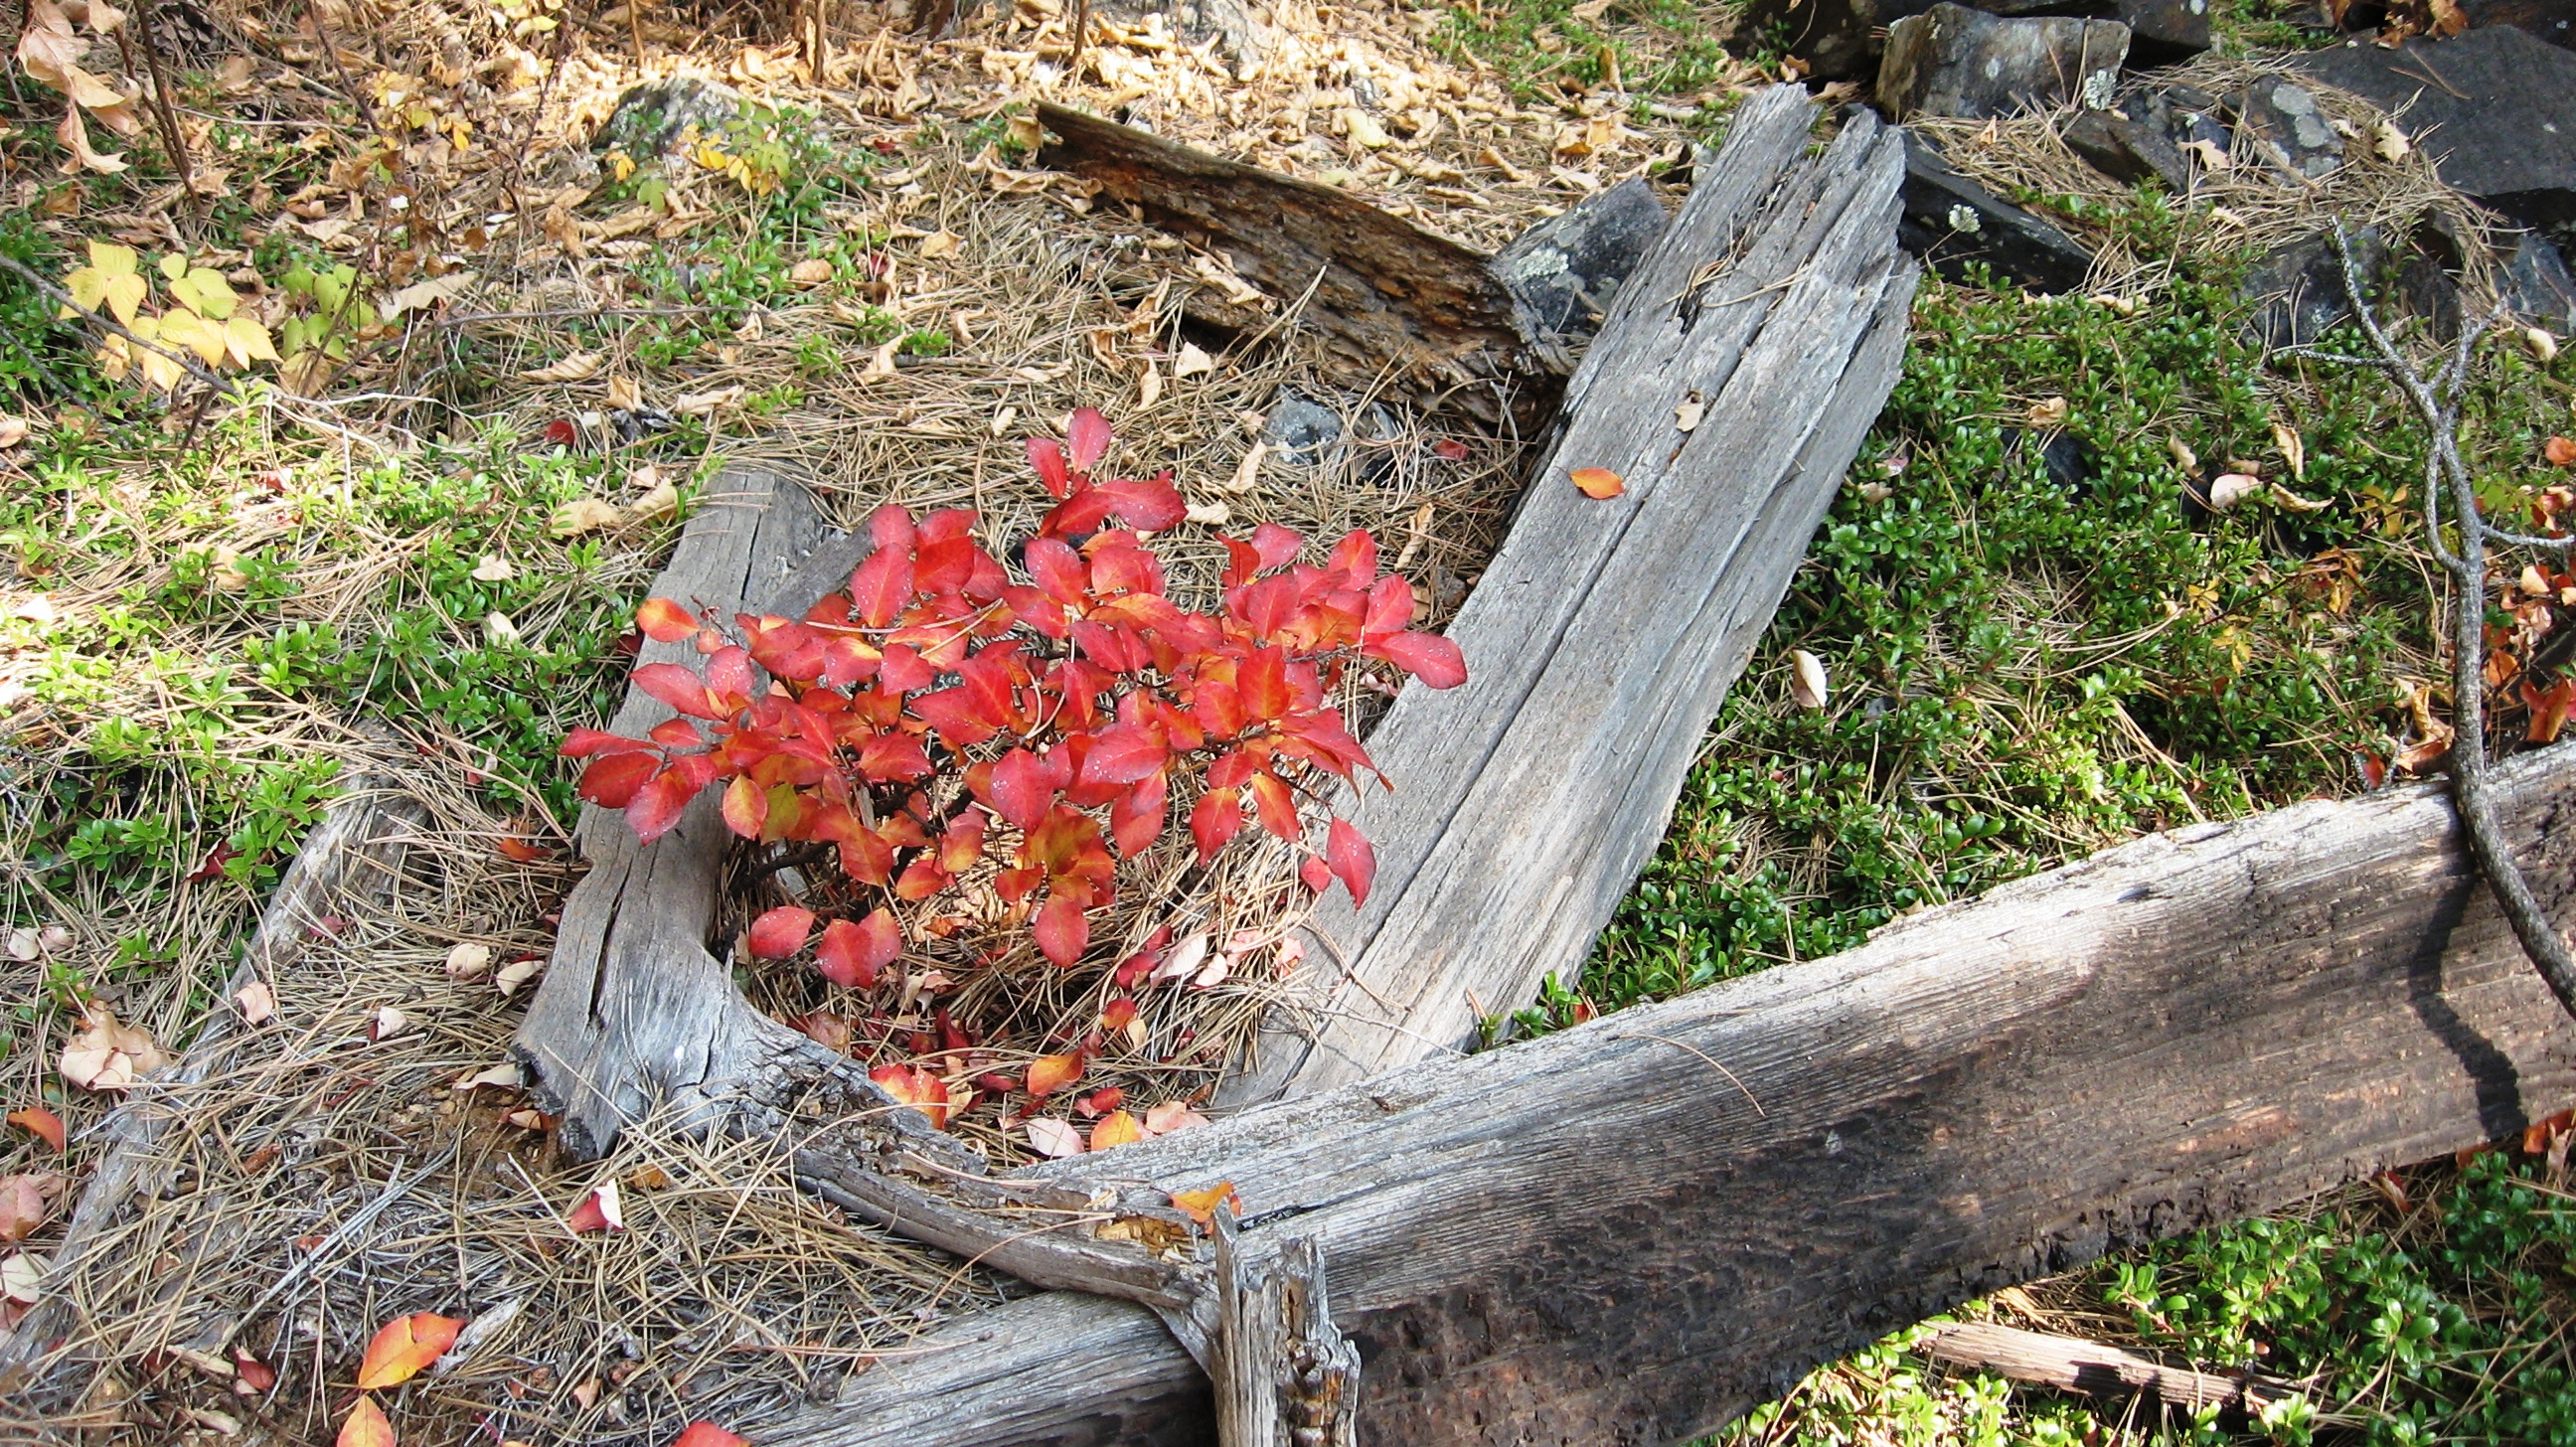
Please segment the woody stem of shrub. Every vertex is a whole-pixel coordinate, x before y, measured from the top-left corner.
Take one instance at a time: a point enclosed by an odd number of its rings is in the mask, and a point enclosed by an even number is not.
[[[178,123],[167,70],[150,27],[159,7],[148,3],[140,7],[130,22],[116,31],[129,70],[134,69],[134,53],[139,47],[150,78],[152,109],[160,127],[164,144],[201,236],[210,219],[210,200],[198,192],[183,134]]]
[[[2371,308],[2346,229],[2338,219],[2333,230],[2343,278],[2358,323],[2374,347],[2376,358],[2338,358],[2376,367],[2389,374],[2428,429],[2424,520],[2429,548],[2453,580],[2455,597],[2452,609],[2454,724],[2450,774],[2455,804],[2477,864],[2521,945],[2565,1010],[2576,1017],[2576,959],[2514,858],[2492,800],[2484,721],[2486,560],[2489,543],[2565,549],[2572,540],[2537,538],[2491,530],[2480,510],[2472,479],[2458,452],[2458,413],[2475,344],[2497,316],[2464,324],[2449,363],[2430,382],[2390,337]],[[2446,489],[2455,515],[2457,550],[2445,545],[2440,507]]]

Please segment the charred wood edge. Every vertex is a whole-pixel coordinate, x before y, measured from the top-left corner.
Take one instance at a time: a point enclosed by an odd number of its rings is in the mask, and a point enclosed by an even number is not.
[[[2557,551],[2564,561],[2576,539],[2523,536],[2492,527],[2481,510],[2474,481],[2458,455],[2457,426],[2475,344],[2492,325],[2510,316],[2505,305],[2462,328],[2449,363],[2431,383],[2394,343],[2376,316],[2346,226],[2338,216],[2332,229],[2344,284],[2356,317],[2377,353],[2375,364],[2387,372],[2417,412],[2428,434],[2425,523],[2428,546],[2453,582],[2454,726],[2451,773],[2455,798],[2481,871],[2534,966],[2570,1017],[2576,1017],[2576,953],[2543,908],[2504,838],[2492,798],[2484,712],[2487,549],[2490,543]],[[2439,504],[2448,487],[2460,538],[2456,553],[2444,543]]]
[[[1549,972],[1569,982],[1658,840],[1707,727],[1776,609],[1851,459],[1899,373],[1916,267],[1894,245],[1899,143],[1872,118],[1849,124],[1823,156],[1807,157],[1814,105],[1792,85],[1750,99],[1670,227],[1624,286],[1570,386],[1558,431],[1484,580],[1448,629],[1471,661],[1465,685],[1437,694],[1409,685],[1368,743],[1396,791],[1340,789],[1341,807],[1378,845],[1378,879],[1364,907],[1336,891],[1317,903],[1306,967],[1321,1005],[1311,1026],[1285,1013],[1264,1030],[1255,1060],[1221,1087],[1219,1105],[1242,1106],[1348,1083],[1472,1041],[1476,1014],[1529,999]],[[1560,466],[1605,466],[1626,476],[1629,494],[1613,503],[1588,500],[1564,482]],[[1696,430],[1680,432],[1671,408],[1695,396],[1705,405]]]
[[[127,1202],[149,1184],[155,1147],[180,1112],[179,1101],[204,1080],[242,1025],[231,998],[251,982],[272,979],[307,953],[323,916],[388,899],[402,875],[412,838],[428,823],[427,811],[388,775],[366,772],[354,777],[309,833],[265,907],[241,961],[227,978],[181,1060],[134,1088],[100,1128],[108,1143],[55,1250],[52,1277],[60,1280],[115,1243],[103,1238]],[[57,1291],[33,1308],[0,1346],[0,1385],[21,1391],[31,1368],[46,1374],[41,1358],[60,1349],[71,1326],[71,1298]],[[60,1391],[66,1383],[38,1380],[33,1384]],[[55,1365],[77,1371],[76,1358]]]
[[[512,1045],[541,1107],[563,1119],[561,1138],[578,1159],[604,1155],[627,1126],[661,1110],[683,1128],[765,1136],[783,1133],[798,1111],[842,1112],[879,1158],[903,1150],[966,1175],[981,1172],[981,1158],[896,1103],[848,1059],[751,1008],[709,946],[729,838],[712,788],[690,805],[677,829],[650,845],[640,845],[620,814],[586,806],[575,835],[591,868],[566,901],[553,959]],[[826,532],[804,486],[767,470],[725,472],[651,591],[728,615],[758,603],[762,611],[795,616],[841,583],[867,550],[866,536]],[[612,731],[640,737],[672,711],[631,687]],[[685,643],[647,643],[638,662],[695,661]]]
[[[1223,1324],[1214,1371],[1218,1440],[1226,1447],[1355,1447],[1360,1364],[1358,1348],[1332,1324],[1321,1251],[1314,1237],[1302,1234],[1245,1242],[1231,1207],[1220,1203],[1215,1216],[1216,1276]]]
[[[2210,1407],[2257,1417],[2272,1403],[2301,1395],[2295,1384],[2250,1373],[2228,1376],[2166,1365],[2144,1356],[2096,1342],[1985,1323],[1965,1323],[1943,1328],[1921,1347],[1930,1359],[1949,1365],[2099,1398],[2141,1396],[2167,1409],[2194,1413]]]
[[[1233,1181],[1255,1211],[1244,1237],[1311,1233],[1332,1263],[1338,1325],[1371,1353],[1370,1430],[1406,1441],[1671,1440],[1715,1427],[1839,1352],[1972,1297],[2147,1240],[2267,1210],[2362,1174],[2480,1142],[2576,1099],[2576,1041],[2479,888],[2449,800],[2431,785],[2160,835],[1902,922],[1845,956],[1778,969],[1464,1061],[1435,1061],[1188,1132],[1024,1172],[1078,1193]],[[776,1447],[1003,1447],[1007,1444],[1206,1441],[1206,1380],[1143,1312],[1052,1294],[954,1321],[852,1381],[839,1404],[780,1425]],[[2576,903],[2576,748],[2515,758],[2497,778],[2514,836],[2546,863],[2545,892],[2562,916]],[[1063,1362],[1069,1344],[1094,1355],[1097,1383]],[[1532,1112],[1537,1097],[1606,1107]]]
[[[1339,189],[1225,159],[1041,99],[1037,118],[1057,138],[1041,149],[1040,162],[1097,183],[1110,198],[1137,207],[1149,221],[1198,244],[1222,249],[1244,279],[1283,303],[1314,292],[1300,323],[1327,343],[1324,360],[1337,379],[1362,390],[1394,380],[1484,419],[1532,426],[1546,417],[1564,373],[1564,351],[1544,338],[1481,253],[1398,218]],[[1228,330],[1253,333],[1278,322],[1278,316],[1197,288],[1184,306],[1190,316]]]

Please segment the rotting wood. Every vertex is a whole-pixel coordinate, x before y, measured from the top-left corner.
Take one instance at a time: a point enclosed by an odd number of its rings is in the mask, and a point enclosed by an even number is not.
[[[953,1169],[974,1170],[978,1159],[893,1102],[847,1059],[753,1009],[734,986],[726,960],[709,950],[729,835],[720,816],[719,791],[709,790],[691,804],[674,830],[649,846],[639,843],[620,813],[587,806],[574,833],[591,868],[567,899],[550,964],[512,1045],[544,1110],[562,1117],[560,1140],[579,1159],[604,1155],[625,1127],[660,1110],[687,1127],[769,1131],[802,1099],[861,1113],[871,1130],[907,1140],[917,1152]],[[653,594],[732,613],[755,601],[765,611],[795,615],[845,580],[864,553],[865,537],[826,533],[804,486],[765,470],[725,472],[653,587]],[[638,689],[630,689],[612,731],[638,738],[673,712]],[[692,659],[688,644],[646,643],[638,663]]]
[[[1356,1447],[1356,1417],[1361,1363],[1357,1348],[1332,1325],[1322,1257],[1312,1236],[1302,1235],[1246,1243],[1231,1211],[1220,1205],[1215,1218],[1215,1275],[1224,1327],[1217,1344],[1214,1383],[1218,1440],[1226,1447]]]
[[[1285,1021],[1262,1036],[1259,1059],[1225,1084],[1219,1103],[1238,1106],[1346,1083],[1472,1042],[1479,1014],[1527,1001],[1550,972],[1569,982],[1664,831],[1690,759],[1788,585],[1849,461],[1898,374],[1916,268],[1894,242],[1903,155],[1897,136],[1865,117],[1848,124],[1821,158],[1806,157],[1814,105],[1790,85],[1750,99],[1673,224],[1625,286],[1568,389],[1559,439],[1535,471],[1507,539],[1448,631],[1465,653],[1470,679],[1451,691],[1408,687],[1367,744],[1395,789],[1343,791],[1342,807],[1377,845],[1377,883],[1363,908],[1334,892],[1311,921],[1312,1019]],[[1626,480],[1622,496],[1596,501],[1566,480],[1573,467],[1606,467]],[[1684,431],[1675,409],[1695,403],[1696,425]]]
[[[1078,1191],[1235,1184],[1247,1209],[1245,1235],[1310,1234],[1330,1265],[1337,1323],[1367,1360],[1359,1418],[1372,1441],[1409,1443],[1673,1442],[1727,1421],[1832,1357],[1974,1296],[2166,1235],[2268,1210],[2359,1175],[2510,1135],[2576,1100],[2576,1037],[2481,885],[2442,788],[2429,785],[2159,835],[1891,926],[1855,952],[1750,977],[1485,1055],[1439,1061],[1027,1174]],[[954,1323],[856,1379],[843,1403],[802,1416],[764,1440],[803,1447],[1206,1442],[1209,1387],[1141,1309],[1048,1296]],[[2518,757],[2496,771],[2499,814],[2553,918],[2576,921],[2576,751]],[[1102,1353],[1096,1392],[1065,1361],[1076,1347]]]
[[[1300,325],[1322,343],[1326,371],[1357,390],[1391,385],[1420,397],[1443,399],[1491,423],[1507,417],[1533,427],[1552,409],[1562,378],[1549,364],[1552,349],[1530,345],[1510,293],[1477,251],[1421,228],[1336,188],[1224,159],[1042,100],[1037,118],[1057,138],[1040,150],[1041,162],[1100,184],[1107,198],[1138,207],[1146,219],[1230,260],[1241,279],[1264,294],[1270,305],[1231,299],[1217,287],[1198,287],[1186,305],[1192,317],[1233,331],[1256,332],[1278,321],[1281,310],[1306,299]]]
[[[2158,1407],[2191,1413],[2213,1407],[2238,1414],[2259,1415],[2269,1404],[2299,1395],[2293,1384],[2250,1374],[2225,1376],[2172,1366],[2104,1344],[1988,1323],[1963,1323],[1943,1328],[1921,1347],[1930,1359],[1954,1367],[1985,1372],[2099,1398],[2138,1398],[2151,1410]]]
[[[271,981],[308,951],[326,919],[389,899],[404,873],[410,842],[427,820],[426,811],[386,775],[364,771],[349,780],[305,838],[265,906],[244,953],[179,1061],[134,1088],[101,1128],[104,1148],[54,1251],[54,1280],[86,1269],[92,1254],[116,1250],[112,1230],[128,1201],[151,1185],[156,1146],[180,1111],[172,1102],[203,1081],[243,1026],[232,997],[253,981]],[[78,1394],[59,1364],[42,1360],[61,1349],[76,1327],[72,1297],[59,1291],[37,1305],[0,1343],[0,1385],[41,1380],[45,1392]]]

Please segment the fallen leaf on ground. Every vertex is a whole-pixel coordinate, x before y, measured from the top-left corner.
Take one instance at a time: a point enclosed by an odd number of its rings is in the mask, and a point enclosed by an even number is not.
[[[1038,1057],[1032,1062],[1027,1072],[1025,1086],[1032,1096],[1040,1099],[1080,1079],[1084,1071],[1084,1058],[1079,1052]]]
[[[1215,366],[1213,358],[1205,351],[1193,343],[1184,343],[1173,365],[1173,374],[1176,379],[1212,372]]]
[[[49,1219],[52,1202],[60,1195],[67,1180],[57,1172],[15,1174],[0,1178],[0,1242],[22,1243]]]
[[[800,286],[814,286],[830,281],[833,275],[833,268],[830,261],[820,258],[810,258],[795,264],[791,269],[789,275],[791,281]]]
[[[2303,479],[2305,458],[2303,441],[2299,432],[2286,424],[2276,421],[2269,424],[2273,440],[2295,478]]]
[[[2229,511],[2246,498],[2263,490],[2260,479],[2245,473],[2231,472],[2222,474],[2211,482],[2208,495],[2209,505],[2213,511]]]
[[[235,1347],[234,1354],[236,1372],[234,1390],[237,1395],[250,1396],[264,1394],[275,1386],[277,1379],[275,1370],[244,1348]]]
[[[1597,500],[1617,497],[1624,492],[1624,481],[1620,474],[1604,468],[1583,468],[1572,470],[1570,477],[1575,486],[1587,496]]]
[[[253,980],[236,992],[233,998],[246,1024],[256,1026],[275,1018],[277,1005],[272,988],[263,981]]]
[[[566,502],[555,508],[550,521],[550,531],[556,538],[567,538],[619,526],[626,519],[624,510],[599,498],[585,497]]]
[[[1678,430],[1686,433],[1694,431],[1704,416],[1705,404],[1699,392],[1693,390],[1675,408],[1675,423]]]
[[[335,1438],[335,1447],[399,1447],[391,1424],[372,1398],[363,1395],[357,1398]]]
[[[1148,1108],[1142,1123],[1145,1133],[1149,1135],[1161,1135],[1208,1124],[1208,1118],[1191,1109],[1185,1102],[1169,1101]]]
[[[599,372],[604,360],[602,354],[595,352],[578,352],[546,367],[522,371],[518,376],[523,380],[540,383],[571,383],[585,380]]]
[[[1811,710],[1823,708],[1828,698],[1828,681],[1824,666],[1817,656],[1805,650],[1794,650],[1792,656],[1791,690],[1793,698],[1800,707]]]
[[[670,1447],[751,1447],[747,1439],[705,1420],[700,1420],[691,1423],[672,1443]]]
[[[142,1077],[166,1065],[167,1059],[147,1032],[119,1024],[112,1012],[96,1007],[84,1019],[85,1028],[68,1043],[59,1061],[59,1070],[66,1082],[91,1090],[106,1091],[130,1089]]]
[[[46,1143],[58,1153],[65,1149],[66,1133],[64,1124],[56,1113],[44,1107],[30,1107],[10,1112],[6,1118],[8,1123],[25,1130]]]
[[[1212,1224],[1213,1214],[1218,1204],[1226,1204],[1239,1215],[1241,1208],[1241,1201],[1230,1181],[1220,1181],[1214,1185],[1194,1191],[1171,1193],[1172,1204],[1203,1227]]]
[[[453,1088],[456,1092],[466,1092],[482,1087],[517,1089],[525,1084],[523,1068],[516,1061],[505,1061],[500,1064],[459,1077]]]
[[[418,1313],[389,1322],[374,1335],[364,1352],[355,1383],[361,1391],[370,1391],[401,1384],[426,1367],[451,1346],[465,1321],[432,1313]]]
[[[900,1103],[920,1110],[935,1128],[945,1129],[952,1112],[951,1099],[945,1082],[938,1076],[920,1068],[890,1063],[870,1070],[870,1079],[884,1089]]]
[[[462,981],[469,981],[479,977],[489,970],[494,953],[488,945],[472,942],[460,942],[452,946],[446,957],[444,969],[450,978]]]
[[[2576,467],[2576,439],[2553,435],[2545,444],[2544,455],[2551,464],[2562,467]]]
[[[30,427],[24,418],[15,416],[0,416],[0,451],[21,445],[28,433]]]
[[[516,569],[506,558],[487,554],[480,559],[470,575],[474,580],[486,582],[504,582],[516,577]]]
[[[2026,419],[2031,426],[2037,428],[2048,428],[2062,426],[2067,419],[2070,409],[2069,400],[2060,394],[2041,399],[2031,404],[2026,411]]]
[[[1089,1139],[1089,1149],[1099,1151],[1143,1139],[1143,1131],[1133,1115],[1122,1109],[1110,1113],[1093,1126]]]
[[[623,1230],[622,1205],[617,1184],[611,1179],[595,1187],[567,1217],[567,1223],[576,1235],[598,1231],[618,1232]]]
[[[1086,1147],[1080,1130],[1069,1121],[1045,1117],[1033,1117],[1024,1122],[1024,1127],[1033,1147],[1049,1158],[1063,1158],[1083,1153]]]
[[[380,1006],[369,1019],[369,1038],[371,1042],[382,1042],[400,1035],[409,1026],[409,1017],[407,1013],[393,1006]]]
[[[512,997],[518,989],[542,972],[545,962],[540,958],[532,956],[507,963],[493,975],[493,985],[504,998]]]

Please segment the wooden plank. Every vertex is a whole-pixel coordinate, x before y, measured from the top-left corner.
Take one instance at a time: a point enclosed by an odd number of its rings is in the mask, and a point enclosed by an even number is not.
[[[1363,1350],[1362,1433],[1403,1443],[1665,1443],[1710,1429],[1784,1389],[1812,1366],[1967,1298],[2153,1239],[2274,1208],[2356,1176],[2512,1134],[2576,1100],[2576,1038],[2477,880],[2439,785],[2163,834],[1889,927],[1864,947],[1464,1060],[1443,1060],[1029,1174],[1072,1190],[1236,1184],[1249,1236],[1290,1229],[1322,1244],[1340,1326]],[[899,1440],[916,1447],[1155,1439],[1208,1400],[1174,1344],[1150,1349],[1141,1310],[1024,1304],[925,1338],[923,1363],[972,1343],[972,1373],[900,1366],[943,1395],[897,1402],[880,1384],[763,1439],[812,1447]],[[2527,754],[2498,770],[2508,830],[2553,918],[2576,924],[2576,751]],[[1096,1394],[1064,1380],[1065,1320],[1122,1349]]]
[[[883,1111],[891,1102],[846,1059],[753,1009],[733,985],[728,962],[709,950],[729,834],[720,817],[719,791],[708,790],[692,803],[672,832],[641,846],[620,813],[586,806],[575,833],[591,869],[568,897],[550,964],[513,1043],[541,1107],[562,1117],[560,1140],[579,1159],[604,1155],[627,1125],[664,1109],[685,1125],[757,1129],[780,1123],[783,1105],[814,1089],[875,1111],[874,1117],[958,1168],[974,1168],[976,1160],[907,1113]],[[805,487],[774,472],[735,470],[723,474],[652,589],[653,595],[734,612],[751,600],[769,612],[798,613],[842,582],[865,550],[864,538],[825,532]],[[611,730],[639,738],[673,710],[632,688]],[[691,645],[646,642],[638,662],[696,662]]]
[[[1147,220],[1231,259],[1239,275],[1285,309],[1304,299],[1300,328],[1321,343],[1325,368],[1339,380],[1363,391],[1388,383],[1419,396],[1438,396],[1490,422],[1509,414],[1532,426],[1548,415],[1561,382],[1554,349],[1530,344],[1511,295],[1481,253],[1403,220],[1337,188],[1227,160],[1046,101],[1038,102],[1038,120],[1057,138],[1040,151],[1041,162],[1099,183],[1109,198],[1138,207]],[[1185,303],[1191,316],[1235,331],[1257,331],[1279,320],[1279,311],[1226,300],[1212,288],[1201,288]]]
[[[1219,1099],[1238,1106],[1347,1083],[1471,1041],[1478,1014],[1527,1000],[1549,971],[1570,979],[1664,830],[1690,757],[1787,586],[1850,458],[1896,377],[1915,269],[1894,245],[1902,150],[1892,132],[1859,118],[1816,160],[1804,158],[1813,107],[1798,87],[1777,87],[1747,102],[1711,171],[1619,296],[1569,388],[1561,436],[1537,469],[1509,537],[1448,632],[1468,658],[1470,681],[1444,693],[1409,686],[1368,744],[1395,788],[1341,799],[1378,848],[1379,876],[1365,908],[1332,894],[1311,924],[1316,1023],[1275,1028]],[[1595,501],[1569,484],[1568,469],[1596,466],[1622,474],[1624,495]],[[1703,410],[1694,431],[1679,429],[1675,407],[1695,397]]]

